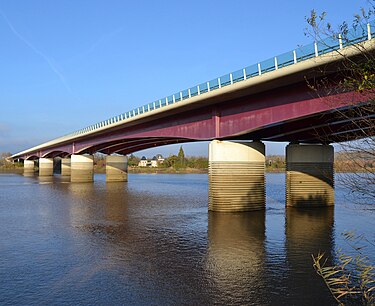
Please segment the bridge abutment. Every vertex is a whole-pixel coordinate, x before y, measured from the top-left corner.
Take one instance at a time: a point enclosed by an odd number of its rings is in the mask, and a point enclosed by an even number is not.
[[[39,176],[53,176],[53,158],[40,158],[39,161]]]
[[[30,176],[34,175],[35,170],[34,169],[35,165],[34,160],[24,160],[24,170],[23,172],[24,176]]]
[[[61,176],[70,176],[71,174],[71,159],[69,158],[62,158],[61,161]]]
[[[209,211],[234,212],[238,212],[260,210],[265,208],[265,147],[263,143],[259,142],[235,142],[212,140],[209,145]]]
[[[128,181],[128,160],[126,156],[107,156],[106,159],[106,181],[109,182],[124,182]]]
[[[311,207],[330,206],[334,205],[334,173],[333,169],[334,153],[333,145],[315,145],[289,144],[286,148],[286,206],[293,207]]]
[[[73,155],[75,154],[71,155],[71,182],[92,182],[93,180],[94,173],[93,164],[93,156],[91,155]]]

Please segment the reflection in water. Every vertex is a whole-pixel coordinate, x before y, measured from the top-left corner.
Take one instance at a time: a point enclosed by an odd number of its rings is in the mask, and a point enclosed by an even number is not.
[[[37,177],[40,184],[46,184],[54,182],[55,178],[52,176],[40,176],[40,175]]]
[[[106,190],[104,207],[106,220],[109,220],[119,222],[125,221],[127,219],[128,211],[128,200],[129,198],[127,192],[127,187],[126,183],[122,182],[112,182],[106,185]]]
[[[245,304],[250,303],[260,303],[264,297],[258,291],[263,287],[264,271],[263,266],[265,258],[265,211],[256,211],[248,213],[229,214],[213,212],[209,213],[208,220],[208,258],[207,267],[215,284],[222,294],[221,298],[225,297],[225,300],[220,300],[225,304],[240,300]]]
[[[32,177],[36,174],[35,173],[34,169],[30,169],[24,168],[23,175],[23,176],[28,177]]]
[[[129,183],[116,183],[106,184],[104,175],[96,175],[94,183],[72,183],[57,175],[52,184],[39,183],[39,178],[26,178],[20,175],[0,175],[0,232],[4,233],[0,247],[0,304],[18,305],[75,304],[96,305],[275,305],[334,305],[323,282],[313,271],[311,256],[320,250],[332,255],[335,239],[345,227],[354,230],[360,227],[365,235],[372,237],[374,218],[371,212],[343,205],[338,195],[335,212],[331,208],[310,210],[285,209],[284,175],[270,174],[268,178],[268,199],[266,211],[233,214],[207,213],[207,175],[130,175]]]
[[[296,209],[290,208],[286,209],[286,252],[290,275],[286,280],[289,290],[297,291],[299,296],[304,296],[304,305],[312,305],[316,304],[315,299],[319,297],[319,303],[326,305],[335,304],[324,284],[324,281],[317,275],[312,266],[312,255],[316,255],[319,251],[324,253],[331,258],[334,251],[333,233],[334,217],[334,207],[316,209]],[[326,295],[321,293],[326,291]]]

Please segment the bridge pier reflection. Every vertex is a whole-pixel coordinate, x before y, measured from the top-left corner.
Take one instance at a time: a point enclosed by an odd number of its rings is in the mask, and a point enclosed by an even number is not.
[[[331,145],[312,145],[290,144],[286,148],[286,206],[303,207],[307,207],[330,206],[334,205],[334,174],[333,170],[334,150]]]
[[[265,210],[262,210],[249,213],[237,213],[231,214],[210,212],[208,216],[208,247],[207,270],[216,285],[221,297],[225,297],[226,301],[220,301],[220,304],[231,304],[236,300],[240,300],[247,304],[253,304],[262,305],[266,304],[267,294],[259,294],[259,291],[263,292],[265,287],[264,268],[264,263],[266,258],[265,243],[266,234],[265,219]]]
[[[259,142],[234,142],[213,140],[209,145],[209,211],[235,212],[261,210],[265,208],[265,147],[263,143]]]
[[[285,283],[287,292],[299,292],[298,295],[291,294],[287,301],[291,305],[301,304],[300,296],[304,296],[305,299],[302,304],[307,305],[316,305],[318,300],[320,305],[334,305],[334,301],[320,276],[315,271],[313,267],[312,255],[316,255],[320,252],[324,252],[328,259],[327,266],[331,265],[334,252],[334,207],[323,207],[315,209],[293,209],[295,208],[286,209],[286,224],[285,226],[286,238],[285,242],[288,268],[290,276]]]

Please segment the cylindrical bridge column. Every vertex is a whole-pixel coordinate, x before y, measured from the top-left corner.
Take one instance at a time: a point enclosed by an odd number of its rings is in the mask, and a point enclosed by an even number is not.
[[[286,148],[286,206],[299,207],[314,207],[334,205],[334,173],[333,169],[334,153],[334,148],[330,145],[311,145],[289,144]]]
[[[62,158],[61,161],[61,176],[70,176],[71,174],[71,159],[69,158]]]
[[[39,176],[53,176],[53,158],[40,158],[39,161]]]
[[[71,155],[71,182],[92,182],[93,180],[93,156],[91,155]]]
[[[126,156],[107,156],[106,159],[106,181],[109,182],[126,182],[128,179],[128,161]]]
[[[234,142],[213,140],[209,145],[209,211],[236,212],[259,210],[265,208],[265,147],[263,143],[259,142]]]
[[[35,170],[34,169],[35,165],[34,160],[24,160],[24,173],[22,173],[26,176],[30,176],[34,175]]]

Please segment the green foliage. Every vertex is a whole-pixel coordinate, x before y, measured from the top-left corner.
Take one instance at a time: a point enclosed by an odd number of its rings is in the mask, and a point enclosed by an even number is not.
[[[208,168],[208,159],[205,157],[185,157],[184,154],[183,149],[181,153],[181,147],[180,149],[179,156],[174,155],[170,155],[170,156],[166,158],[161,166],[167,168],[172,168],[176,170],[189,168],[196,169],[204,170]]]
[[[135,167],[133,166],[138,166],[138,164],[140,160],[140,158],[132,154],[128,157],[128,166]]]
[[[175,170],[175,165],[178,159],[179,158],[175,155],[170,155],[169,157],[165,158],[165,159],[162,165],[164,166],[162,167],[170,168],[174,168]]]
[[[23,167],[23,163],[19,162],[13,162],[8,158],[12,155],[11,154],[10,152],[1,152],[0,155],[0,167],[5,169],[9,169]]]
[[[187,167],[191,168],[200,169],[207,169],[208,167],[208,159],[205,157],[188,157],[187,160]]]

